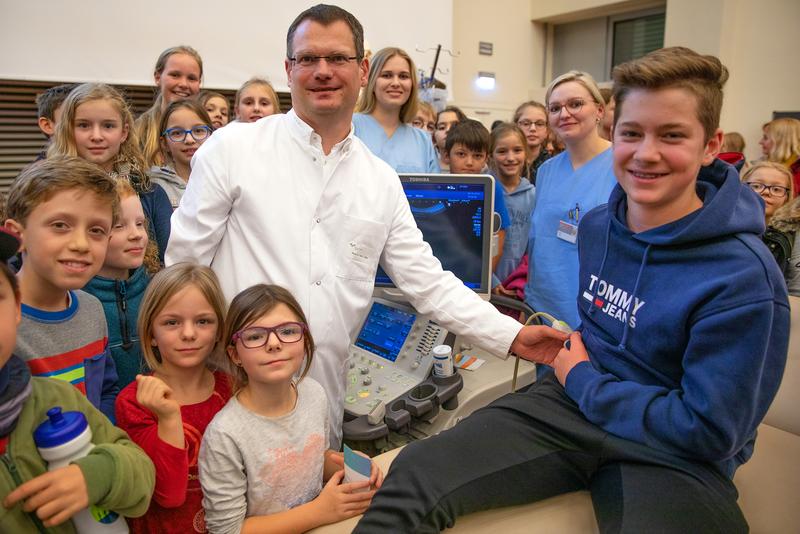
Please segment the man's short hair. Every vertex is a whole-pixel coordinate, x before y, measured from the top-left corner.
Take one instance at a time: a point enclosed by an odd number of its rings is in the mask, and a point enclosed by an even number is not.
[[[55,111],[61,105],[69,94],[79,84],[64,84],[52,87],[36,96],[36,102],[38,110],[38,117],[44,117],[53,122]]]
[[[293,37],[299,25],[306,20],[310,20],[318,23],[324,26],[328,26],[334,22],[341,21],[345,22],[349,27],[353,36],[356,54],[359,61],[364,57],[364,34],[362,25],[351,13],[337,6],[324,4],[318,4],[307,9],[297,16],[288,29],[286,47],[288,59],[294,56],[293,45]]]
[[[23,226],[34,209],[60,192],[75,189],[82,190],[92,193],[109,205],[112,211],[112,218],[116,220],[119,210],[119,199],[116,189],[116,182],[100,167],[79,157],[63,156],[55,156],[34,163],[23,170],[14,181],[9,191],[6,206],[6,217],[16,221]]]
[[[723,87],[728,78],[728,70],[716,56],[702,55],[686,47],[669,47],[654,51],[641,58],[619,65],[613,69],[612,76],[614,83],[614,97],[617,110],[614,117],[615,126],[620,115],[624,102],[630,91],[635,89],[654,90],[669,88],[683,88],[695,96],[697,101],[697,117],[703,126],[706,140],[710,139],[718,127],[723,100]]]
[[[450,153],[451,149],[457,144],[461,144],[473,152],[478,152],[489,153],[490,139],[490,133],[482,123],[476,120],[470,119],[466,119],[454,125],[448,132],[446,137],[445,146],[446,153]]]

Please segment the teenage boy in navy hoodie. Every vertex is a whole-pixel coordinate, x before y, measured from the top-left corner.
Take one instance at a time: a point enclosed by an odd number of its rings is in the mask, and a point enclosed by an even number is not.
[[[764,230],[763,202],[740,182],[735,168],[715,159],[723,140],[718,124],[727,69],[715,58],[677,47],[660,50],[615,69],[614,167],[618,182],[607,204],[587,213],[579,228],[580,286],[577,298],[582,324],[562,350],[543,361],[556,371],[523,392],[507,395],[442,434],[407,446],[394,462],[384,484],[355,532],[436,532],[453,524],[457,516],[484,509],[535,501],[579,489],[590,491],[601,532],[747,532],[748,526],[738,506],[732,478],[737,467],[751,457],[758,427],[778,389],[786,360],[790,322],[787,290],[776,264],[759,237]]]

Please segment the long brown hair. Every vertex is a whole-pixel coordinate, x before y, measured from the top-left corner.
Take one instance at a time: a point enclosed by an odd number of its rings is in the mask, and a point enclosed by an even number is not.
[[[307,326],[308,322],[304,313],[298,302],[290,292],[284,288],[276,285],[258,284],[245,289],[232,300],[229,309],[222,338],[227,346],[227,353],[230,365],[230,374],[233,379],[233,392],[238,391],[249,383],[248,377],[243,368],[235,364],[231,357],[231,351],[236,351],[235,344],[231,342],[233,335],[268,313],[279,304],[285,304],[297,318],[299,322]],[[307,374],[311,364],[315,348],[315,344],[310,331],[306,329],[303,339],[306,360],[306,364],[299,377],[301,381]]]

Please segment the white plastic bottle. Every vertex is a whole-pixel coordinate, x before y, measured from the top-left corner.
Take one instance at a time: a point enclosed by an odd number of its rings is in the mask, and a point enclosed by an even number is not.
[[[433,359],[434,375],[440,377],[448,377],[454,375],[454,368],[452,356],[452,347],[445,345],[439,345],[432,348]]]
[[[41,456],[47,463],[50,471],[67,466],[73,461],[86,456],[93,447],[91,430],[85,416],[80,412],[62,412],[61,407],[54,407],[47,411],[48,419],[37,427],[34,433],[34,440]],[[78,534],[127,534],[129,530],[123,517],[114,512],[101,509],[94,505],[73,515],[72,520]]]

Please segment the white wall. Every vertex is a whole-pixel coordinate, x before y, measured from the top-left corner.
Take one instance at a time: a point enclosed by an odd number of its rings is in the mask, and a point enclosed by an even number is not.
[[[286,32],[292,20],[304,9],[318,2],[311,1],[293,2],[273,0],[194,0],[188,3],[165,0],[138,0],[134,1],[94,0],[67,1],[51,0],[0,0],[0,78],[52,81],[101,81],[125,84],[151,84],[155,60],[162,50],[178,44],[188,44],[197,49],[203,58],[205,70],[204,86],[233,90],[252,75],[266,76],[280,90],[286,90],[286,78],[283,65]],[[405,0],[402,5],[366,0],[338,0],[337,4],[354,14],[364,26],[366,40],[373,51],[389,45],[403,47],[427,72],[433,60],[433,54],[415,52],[416,47],[428,48],[439,43],[452,48],[452,0]],[[453,68],[447,56],[439,63],[446,68]],[[439,75],[450,86],[450,75]]]
[[[453,37],[454,47],[460,54],[453,62],[453,86],[451,90],[450,99],[460,106],[467,114],[481,121],[488,127],[495,119],[510,121],[514,109],[522,102],[528,99],[529,88],[534,81],[541,79],[545,39],[543,27],[531,24],[529,0],[495,0],[489,3],[484,0],[453,0]],[[496,89],[492,91],[483,91],[477,88],[475,82],[479,71],[493,72],[496,76]],[[478,53],[479,41],[491,42],[494,46],[494,55],[484,57]]]

